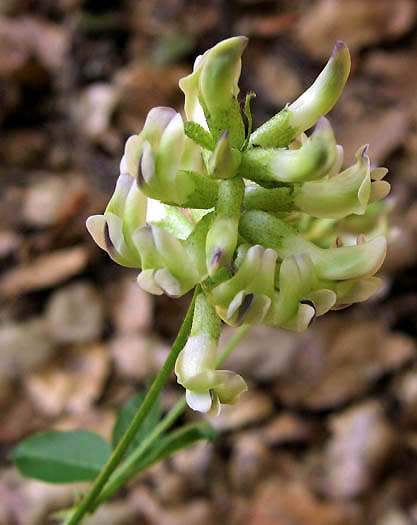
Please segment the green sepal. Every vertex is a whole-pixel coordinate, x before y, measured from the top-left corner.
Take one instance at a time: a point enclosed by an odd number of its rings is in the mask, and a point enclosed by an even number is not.
[[[208,150],[213,151],[215,147],[215,142],[213,138],[201,125],[197,123],[192,121],[184,122],[184,131],[186,135],[190,138],[196,143],[202,147]]]

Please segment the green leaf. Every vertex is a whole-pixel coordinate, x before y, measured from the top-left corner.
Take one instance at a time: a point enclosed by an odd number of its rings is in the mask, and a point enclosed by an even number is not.
[[[195,142],[202,147],[208,150],[213,151],[215,147],[215,143],[213,138],[208,131],[205,130],[202,126],[195,122],[189,121],[190,122],[185,122],[184,127],[185,134]]]
[[[14,448],[11,457],[23,476],[51,483],[67,483],[81,481],[93,480],[99,473],[111,454],[111,446],[98,434],[82,430],[78,431],[62,432],[53,430],[36,434],[23,441]]]
[[[146,395],[146,392],[139,392],[134,395],[124,403],[119,413],[112,432],[112,445],[114,449],[117,446],[142,403]],[[127,455],[131,453],[133,449],[139,445],[146,435],[151,432],[158,422],[161,416],[161,406],[159,400],[157,400],[152,407],[145,419],[128,450]]]
[[[139,472],[164,459],[180,450],[190,446],[196,442],[202,440],[206,440],[210,442],[214,442],[217,436],[216,432],[212,425],[206,421],[198,423],[186,425],[160,438],[153,446],[146,456],[140,459],[136,465],[136,471]]]

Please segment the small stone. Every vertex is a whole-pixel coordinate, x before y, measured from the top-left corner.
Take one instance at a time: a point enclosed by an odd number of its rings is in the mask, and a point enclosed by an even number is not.
[[[142,290],[137,284],[135,279],[130,278],[126,278],[118,282],[113,288],[110,293],[111,298],[110,303],[112,306],[114,323],[118,331],[122,333],[129,333],[150,330],[153,316],[153,307],[151,295]]]
[[[124,335],[116,336],[110,343],[110,351],[115,363],[116,368],[121,376],[131,379],[136,379],[141,381],[148,380],[154,368],[152,365],[152,358],[151,353],[155,344],[154,339],[150,336],[130,334],[132,335]]]
[[[116,412],[112,409],[107,409],[91,407],[86,410],[81,412],[75,412],[64,416],[56,421],[53,426],[54,429],[62,431],[68,431],[80,429],[87,430],[100,434],[103,437],[110,442],[112,438],[112,432],[116,417]]]
[[[75,493],[83,493],[88,487],[88,483],[74,483],[66,485],[58,485],[50,484],[35,480],[24,478],[13,468],[4,472],[0,480],[2,508],[0,512],[0,516],[4,513],[10,520],[1,523],[12,523],[28,525],[44,525],[50,522],[50,517],[53,513],[63,509],[68,508],[73,504]]]
[[[20,440],[26,437],[31,433],[43,430],[48,423],[45,417],[41,416],[35,411],[33,406],[27,396],[19,396],[18,390],[15,389],[10,392],[11,396],[9,403],[4,403],[2,407],[0,418],[0,442],[4,444],[15,444]]]
[[[172,106],[178,97],[178,80],[189,72],[184,66],[175,65],[163,68],[164,82],[161,82],[161,68],[150,66],[142,62],[136,61],[124,69],[119,71],[116,76],[116,86],[120,95],[120,118],[123,125],[130,129],[138,129],[138,124],[137,119],[142,118],[154,104],[156,100],[164,100],[166,104]]]
[[[8,256],[14,252],[20,246],[22,241],[21,237],[12,231],[0,231],[0,258],[4,258]]]
[[[46,323],[41,319],[34,319],[24,322],[12,322],[4,324],[0,326],[0,376],[9,379],[17,379],[37,369],[41,366],[49,359],[53,352],[53,346],[49,340],[46,328]]]
[[[380,519],[376,523],[376,525],[411,525],[408,517],[404,512],[399,509],[391,509]],[[417,517],[417,512],[414,520],[414,522]]]
[[[209,473],[214,461],[214,447],[212,444],[205,442],[199,442],[192,446],[180,451],[173,456],[171,461],[174,469],[183,477],[192,483],[193,486],[202,487],[206,487],[209,477]]]
[[[411,426],[417,424],[417,368],[414,367],[404,373],[395,379],[393,386],[393,391],[395,396],[399,403],[403,421],[407,426]]]
[[[254,431],[249,433],[244,433],[234,438],[229,466],[229,472],[230,478],[233,488],[240,492],[246,492],[250,491],[255,487],[257,482],[268,472],[268,468],[271,464],[271,457],[258,432]]]
[[[330,498],[341,499],[350,499],[362,495],[372,487],[377,475],[388,458],[394,443],[393,431],[387,421],[379,404],[375,401],[368,401],[354,406],[331,418],[330,425],[332,436],[326,447],[323,466],[324,470],[324,480],[323,487],[326,493]]]
[[[155,492],[161,502],[165,505],[171,505],[180,503],[185,498],[187,491],[186,483],[183,477],[173,472],[167,472],[165,475],[160,477],[158,482],[155,486]]]
[[[33,227],[42,228],[55,225],[60,222],[66,219],[66,213],[73,202],[83,196],[86,190],[84,181],[78,176],[65,177],[37,174],[35,179],[25,192],[23,202],[23,219],[25,223]]]
[[[313,425],[301,418],[290,412],[284,412],[276,416],[261,429],[261,434],[266,443],[271,446],[275,446],[287,443],[296,443],[308,441],[314,434]]]
[[[88,518],[88,525],[126,525],[136,523],[140,523],[141,519],[141,514],[139,510],[133,502],[119,501],[120,502],[103,503],[92,516]]]
[[[209,501],[202,499],[194,499],[188,498],[187,503],[181,505],[171,506],[166,506],[158,502],[151,490],[143,486],[140,486],[131,492],[129,500],[131,500],[144,518],[143,522],[160,525],[211,525],[215,522],[212,507]]]
[[[108,354],[103,344],[92,344],[85,346],[72,348],[65,352],[61,352],[59,363],[49,365],[38,372],[27,377],[25,387],[34,404],[45,414],[52,416],[57,416],[65,410],[71,412],[80,413],[87,410],[100,395],[107,379],[110,365]]]
[[[75,109],[75,119],[81,132],[91,139],[95,139],[101,136],[109,129],[111,117],[119,99],[118,89],[114,85],[99,82],[91,85],[84,89],[80,96]]]
[[[368,391],[375,382],[386,373],[395,370],[414,359],[416,352],[416,345],[412,338],[400,333],[390,333],[382,321],[372,320],[357,321],[354,317],[330,314],[318,324],[305,333],[309,336],[293,355],[286,373],[282,374],[275,390],[280,401],[289,406],[300,406],[315,410],[334,408]]]
[[[26,192],[23,205],[23,218],[27,224],[38,227],[45,227],[54,224],[59,216],[62,200],[66,193],[66,182],[58,177],[50,177],[36,181]]]
[[[46,311],[46,318],[48,325],[49,336],[56,342],[62,344],[85,343],[99,339],[101,334],[104,320],[104,311],[101,297],[93,285],[85,281],[79,281],[59,289],[51,295],[47,304]]]
[[[293,480],[285,480],[275,476],[263,482],[259,487],[249,507],[246,521],[247,525],[299,524],[320,525],[354,525],[359,523],[357,514],[354,509],[341,505],[319,500],[302,482]]]
[[[243,341],[242,340],[225,362],[224,367],[235,371],[244,377],[262,381],[275,380],[287,372],[289,369],[292,359],[298,348],[303,346],[303,334],[295,334],[291,332],[262,326],[253,326]],[[227,326],[222,333],[220,341],[220,348],[224,345],[235,331]]]
[[[376,110],[369,112],[364,111],[354,118],[349,118],[343,119],[343,124],[335,122],[335,133],[340,144],[343,144],[345,161],[347,165],[354,162],[356,150],[362,145],[366,143],[372,138],[370,153],[372,161],[376,166],[381,165],[387,157],[401,145],[405,144],[412,121],[412,116],[406,107],[399,105],[393,105],[382,110]],[[384,133],[383,129],[391,129],[389,134]]]

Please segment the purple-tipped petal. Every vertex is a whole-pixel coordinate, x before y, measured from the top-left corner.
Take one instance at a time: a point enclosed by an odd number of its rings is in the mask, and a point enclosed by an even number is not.
[[[342,49],[347,48],[346,44],[341,40],[337,40],[333,48],[331,56],[334,57],[337,53],[341,51]]]
[[[314,128],[314,133],[321,130],[325,129],[329,129],[329,127],[331,131],[331,126],[329,120],[325,117],[323,116],[319,118]]]
[[[223,254],[223,250],[219,249],[217,250],[216,250],[211,260],[211,266],[217,267],[219,264]]]
[[[365,144],[361,152],[362,158],[366,159],[367,155],[369,148],[369,144]]]

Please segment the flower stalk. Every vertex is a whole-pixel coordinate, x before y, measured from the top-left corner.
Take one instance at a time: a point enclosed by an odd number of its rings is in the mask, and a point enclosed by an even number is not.
[[[90,217],[86,225],[97,242],[118,263],[140,269],[138,284],[149,293],[180,297],[197,285],[201,286],[191,335],[176,364],[177,381],[185,387],[190,407],[204,412],[217,413],[222,403],[233,403],[246,387],[243,379],[231,372],[216,370],[216,354],[221,320],[232,326],[266,324],[297,331],[306,330],[314,318],[352,303],[366,300],[380,288],[382,282],[375,276],[386,255],[386,224],[382,207],[375,213],[370,211],[389,191],[385,168],[372,168],[367,145],[360,147],[353,165],[343,169],[343,147],[338,145],[330,123],[325,117],[340,97],[350,71],[350,54],[344,42],[336,42],[331,57],[311,87],[271,119],[253,131],[250,101],[255,94],[247,94],[244,113],[249,127],[246,132],[238,95],[243,52],[248,43],[246,37],[233,37],[219,43],[196,59],[193,72],[178,82],[185,96],[186,123],[174,109],[161,107],[150,110],[142,132],[128,139],[120,166],[121,172],[114,195],[103,215]],[[157,207],[162,216],[156,219],[154,211]],[[357,231],[359,224],[366,225],[365,231]],[[313,126],[310,137],[304,132]]]
[[[195,287],[194,301],[172,350],[129,430],[85,500],[76,508],[72,524],[99,502],[103,501],[136,473],[134,462],[146,452],[158,436],[175,420],[186,406],[181,400],[124,464],[109,479],[141,422],[174,365],[178,381],[186,390],[185,400],[192,409],[212,415],[218,414],[222,404],[233,404],[247,387],[243,378],[231,371],[218,370],[217,348],[222,322],[239,327],[240,338],[252,324],[264,324],[296,331],[306,330],[315,318],[353,303],[366,300],[378,291],[383,282],[375,275],[385,259],[388,205],[381,201],[391,188],[383,178],[388,170],[379,167],[372,169],[367,144],[358,150],[355,164],[343,169],[343,147],[338,145],[330,123],[325,117],[340,97],[350,71],[350,54],[344,42],[336,42],[330,59],[311,87],[253,132],[250,102],[254,94],[247,94],[243,116],[239,99],[239,79],[247,37],[233,37],[219,43],[196,59],[192,73],[179,81],[179,85],[185,96],[186,123],[174,109],[161,107],[150,110],[142,131],[127,140],[114,195],[104,213],[88,218],[87,227],[96,242],[116,263],[139,269],[138,284],[149,293],[180,297]],[[315,130],[308,136],[305,132],[313,126]],[[245,130],[244,115],[249,125]]]

